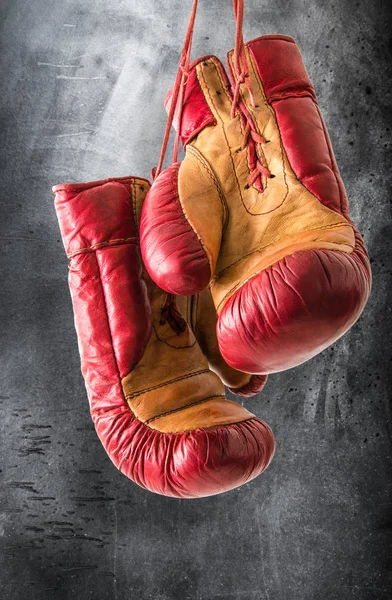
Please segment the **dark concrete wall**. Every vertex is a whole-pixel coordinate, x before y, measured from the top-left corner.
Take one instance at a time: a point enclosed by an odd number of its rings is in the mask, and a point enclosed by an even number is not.
[[[387,121],[391,90],[388,41],[391,29],[386,0],[247,1],[245,39],[276,31],[294,36],[298,41],[317,91],[351,203],[352,217],[364,235],[372,258],[374,289],[366,311],[349,333],[323,354],[297,369],[271,377],[265,392],[248,405],[271,425],[277,437],[277,454],[267,473],[240,489],[221,496],[194,501],[170,500],[141,490],[116,471],[98,441],[91,422],[80,367],[67,281],[67,263],[59,236],[50,187],[56,183],[131,174],[146,176],[157,161],[165,120],[162,100],[174,77],[191,1],[71,0],[2,0],[1,181],[1,430],[1,597],[7,600],[63,600],[108,599],[200,600],[225,599],[248,600],[383,600],[391,597],[386,559],[392,524],[388,510],[391,460],[390,379],[391,361],[389,352],[391,300],[388,285],[391,272],[391,227],[387,204],[390,199],[390,132]],[[223,58],[235,38],[229,0],[201,1],[193,56],[213,52]]]

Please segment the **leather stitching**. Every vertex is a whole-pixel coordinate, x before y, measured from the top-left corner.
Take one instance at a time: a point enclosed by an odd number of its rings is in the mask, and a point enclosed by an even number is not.
[[[343,214],[342,197],[342,192],[334,167],[334,162],[332,159],[332,155],[330,145],[328,142],[327,136],[326,134],[324,122],[319,108],[317,104],[316,103],[316,107],[321,123],[325,141],[328,149],[328,153],[330,158],[331,164],[331,169],[335,176],[335,179],[338,186],[339,191],[340,209],[341,214]]]
[[[148,424],[160,418],[179,412],[188,408],[191,407],[204,403],[209,402],[207,401],[217,398],[226,400],[224,395],[214,395],[209,397],[203,399],[183,406],[160,414],[153,417],[145,421],[145,424],[149,425]],[[196,426],[195,429],[197,428]]]
[[[192,146],[188,146],[187,149],[192,155],[207,171],[218,193],[221,202],[223,214],[222,217],[222,231],[226,228],[228,217],[228,210],[226,201],[218,181],[209,164],[199,152]]]
[[[195,346],[196,342],[196,340],[191,344],[183,346],[176,346],[172,344],[171,344],[166,340],[160,337],[158,334],[157,328],[155,327],[154,323],[152,323],[152,327],[155,333],[157,339],[161,342],[174,349],[178,349],[181,350],[185,348],[191,348]]]
[[[115,354],[114,347],[113,338],[110,326],[110,321],[107,307],[107,303],[105,295],[103,283],[102,282],[100,269],[96,254],[93,254],[96,264],[98,272],[98,279],[100,283],[101,290],[103,301],[104,311],[106,319],[108,331],[108,335],[110,340],[110,346],[114,362],[115,367],[120,385],[124,402],[124,405],[128,407],[128,405],[125,398],[123,389],[121,383],[121,375],[120,373],[116,355]]]
[[[64,184],[65,187],[61,187],[57,189],[55,193],[57,193],[60,191],[65,191],[73,193],[74,192],[80,192],[85,191],[94,187],[100,187],[107,184],[107,183],[114,182],[120,183],[124,185],[129,182],[133,181],[142,184],[150,184],[147,180],[129,176],[130,177],[118,178],[108,178],[104,180],[99,181],[90,183],[89,186],[77,188],[72,186],[79,185],[77,184]],[[67,189],[71,185],[72,189]]]
[[[200,296],[198,294],[194,299],[194,315],[192,323],[193,327],[193,330],[196,331],[197,327],[198,316],[199,312],[199,300]]]
[[[206,80],[204,76],[204,73],[202,68],[196,70],[196,75],[199,81],[202,91],[203,87],[199,78],[199,74],[203,81],[204,87],[209,97],[210,101],[214,108],[220,120],[223,125],[224,122],[217,107],[211,94]],[[216,72],[227,97],[230,103],[231,101],[230,96],[229,96],[225,85],[222,79],[217,63],[212,59],[212,63],[214,66]]]
[[[317,103],[317,99],[314,94],[308,91],[304,91],[300,92],[286,92],[269,96],[267,99],[269,103],[280,100],[292,97],[309,97],[313,100],[316,105]]]
[[[139,240],[140,235],[138,219],[137,214],[137,207],[136,203],[137,197],[136,192],[135,181],[131,182],[131,190],[130,188],[131,193],[132,203],[133,215],[136,227],[136,231],[138,240]]]
[[[134,393],[128,394],[124,397],[128,400],[132,399],[143,394],[166,386],[187,379],[209,372],[209,369],[205,369],[189,374],[178,377],[150,387]]]
[[[134,237],[127,238],[122,238],[114,239],[103,242],[98,243],[89,247],[81,248],[72,252],[67,254],[67,258],[71,259],[75,256],[82,253],[92,253],[96,251],[105,247],[111,247],[115,246],[136,243],[137,245],[137,239]]]
[[[178,175],[179,169],[177,172],[177,178],[171,177],[172,191],[172,197],[177,200],[181,208],[184,217],[189,226],[198,240],[204,252],[209,264],[210,268],[210,272],[212,273],[212,266],[207,252],[203,242],[200,236],[193,226],[189,219],[181,201],[178,186]]]
[[[266,269],[261,269],[249,275],[249,277],[243,281],[239,283],[226,293],[216,308],[217,311],[227,297],[234,293],[234,292],[252,278],[260,273]],[[263,250],[269,246],[273,245],[273,243],[263,247],[249,253],[243,256],[239,259],[233,263],[224,268],[219,274],[215,276],[210,285],[222,276],[223,272],[246,258],[251,255],[259,253]],[[349,224],[341,223],[337,223],[337,224],[320,227],[315,229],[307,230],[308,231],[315,231],[332,228],[336,229],[340,227],[346,227],[351,225]],[[305,251],[310,250],[317,250],[321,251],[324,249],[312,248],[311,249],[297,250],[293,253]],[[343,252],[340,250],[336,250],[328,249],[329,252]],[[354,251],[354,247],[350,246],[353,249]],[[279,260],[283,260],[285,257]]]

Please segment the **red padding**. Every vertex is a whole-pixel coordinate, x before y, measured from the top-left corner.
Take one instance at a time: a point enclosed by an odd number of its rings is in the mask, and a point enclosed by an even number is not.
[[[200,293],[209,283],[211,276],[211,270],[207,255],[196,234],[187,220],[180,203],[178,188],[178,173],[181,163],[175,163],[163,171],[154,182],[149,191],[143,205],[142,215],[140,225],[140,244],[143,260],[147,270],[154,281],[160,288],[170,293],[181,295],[188,295]]]
[[[268,102],[278,97],[301,94],[307,94],[316,99],[314,89],[307,72],[299,49],[295,42],[289,38],[285,37],[274,37],[264,36],[256,39],[247,44],[253,56],[261,78]]]
[[[304,362],[317,354],[345,333],[359,317],[369,296],[371,280],[368,260],[362,244],[358,242],[353,254],[323,250],[313,250],[298,252],[284,258],[246,282],[227,302],[218,318],[217,331],[220,350],[226,362],[236,369],[252,373],[271,373],[286,370]]]

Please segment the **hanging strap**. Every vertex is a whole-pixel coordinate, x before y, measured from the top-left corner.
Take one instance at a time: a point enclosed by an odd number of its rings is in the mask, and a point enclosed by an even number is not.
[[[183,103],[185,88],[188,77],[191,50],[196,13],[197,12],[198,0],[194,0],[181,55],[179,67],[173,88],[170,107],[158,165],[154,173],[154,179],[160,174],[165,156],[170,135],[170,132],[177,106],[179,106],[178,115],[178,123],[172,161],[172,163],[177,162],[178,155],[179,137]]]
[[[254,105],[254,98],[251,87],[249,75],[248,61],[247,60],[243,36],[244,0],[233,0],[233,7],[236,24],[235,45],[233,55],[234,69],[236,76],[236,84],[234,90],[232,106],[231,117],[234,118],[239,98],[241,84],[246,84],[249,92],[251,104]]]
[[[175,114],[177,110],[177,123],[172,160],[172,164],[178,161],[178,153],[182,114],[185,90],[188,78],[191,50],[196,15],[198,4],[198,0],[194,0],[181,54],[180,62],[172,92],[170,108],[168,116],[158,164],[157,168],[152,170],[151,175],[154,180],[161,172],[169,140],[171,127],[173,123]],[[248,65],[243,37],[244,0],[233,0],[233,7],[236,24],[235,45],[233,56],[236,81],[233,96],[231,116],[234,118],[240,98],[240,86],[245,83],[249,92],[251,104],[254,105],[254,99],[250,82]]]

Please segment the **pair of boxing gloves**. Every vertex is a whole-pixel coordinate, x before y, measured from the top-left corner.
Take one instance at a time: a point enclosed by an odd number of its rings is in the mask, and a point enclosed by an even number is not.
[[[152,183],[131,176],[83,184],[54,185],[55,203],[64,245],[70,261],[69,279],[82,364],[93,421],[103,445],[117,467],[139,485],[157,493],[185,498],[205,496],[227,491],[259,475],[268,465],[274,453],[274,437],[269,427],[236,402],[225,399],[223,381],[235,392],[250,395],[263,387],[267,374],[290,368],[311,358],[346,332],[362,312],[370,292],[371,276],[367,254],[361,236],[349,219],[347,199],[313,89],[295,41],[285,36],[263,36],[244,46],[249,67],[248,86],[238,82],[231,52],[228,56],[230,83],[221,62],[212,55],[194,61],[188,73],[179,128],[186,154],[184,160],[163,171]],[[165,102],[170,110],[171,93]]]

